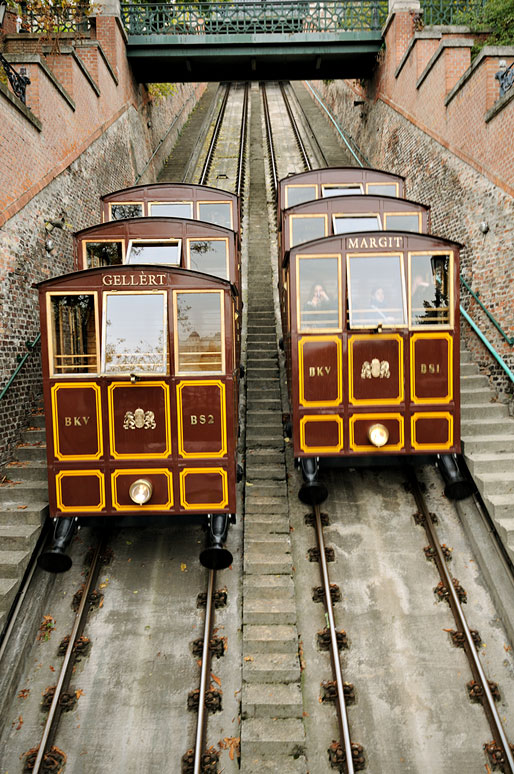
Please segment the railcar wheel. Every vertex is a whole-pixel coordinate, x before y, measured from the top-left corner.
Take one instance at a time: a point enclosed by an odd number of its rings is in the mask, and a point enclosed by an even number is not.
[[[49,548],[41,553],[37,560],[38,566],[48,572],[57,573],[62,573],[68,571],[72,565],[72,560],[65,552],[72,538],[75,531],[76,521],[72,518],[61,518],[56,522],[52,544]]]

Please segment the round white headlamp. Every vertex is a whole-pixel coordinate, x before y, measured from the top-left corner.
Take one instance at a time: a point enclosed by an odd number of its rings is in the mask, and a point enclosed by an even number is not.
[[[129,495],[132,501],[138,505],[143,505],[149,501],[153,492],[153,487],[151,482],[146,479],[138,479],[131,484],[129,490]]]
[[[384,446],[388,441],[389,437],[389,433],[386,427],[380,423],[376,423],[369,428],[368,433],[368,437],[371,443],[375,446],[379,448]]]

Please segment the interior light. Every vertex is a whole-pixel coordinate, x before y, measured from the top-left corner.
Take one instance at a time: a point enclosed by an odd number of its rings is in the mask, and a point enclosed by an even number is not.
[[[129,495],[133,502],[139,505],[143,505],[149,501],[153,492],[153,487],[150,481],[146,479],[138,479],[131,484],[129,490]]]
[[[389,433],[386,427],[380,423],[376,423],[369,428],[368,433],[368,437],[371,443],[375,446],[379,448],[384,446],[388,441],[389,437]]]

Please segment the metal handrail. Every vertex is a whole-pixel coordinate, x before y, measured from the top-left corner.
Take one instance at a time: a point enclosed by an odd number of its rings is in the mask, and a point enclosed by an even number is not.
[[[460,274],[460,281],[486,314],[488,318],[511,347],[514,343],[514,337],[509,337],[502,328],[494,316],[484,305],[479,298],[478,294],[474,292],[467,282],[465,278]]]
[[[36,337],[33,342],[25,341],[28,351],[20,359],[18,365],[13,373],[7,383],[2,390],[0,394],[0,400],[2,400],[11,386],[20,371],[28,358],[32,353],[39,342],[41,338],[40,332]]]
[[[350,0],[344,3],[337,3],[332,0],[250,0],[246,2],[146,3],[142,4],[121,3],[121,18],[126,31],[132,35],[176,34],[181,35],[226,35],[270,33],[274,34],[344,32],[356,30],[379,31],[386,21],[388,10],[388,0]]]
[[[464,309],[460,305],[460,313],[468,323],[473,330],[495,359],[505,372],[511,381],[514,382],[514,374],[494,348],[486,337],[482,332],[479,327],[472,319]]]

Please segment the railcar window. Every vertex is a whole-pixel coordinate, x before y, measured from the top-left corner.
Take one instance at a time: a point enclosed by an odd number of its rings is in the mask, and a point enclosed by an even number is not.
[[[167,337],[166,314],[166,297],[164,293],[151,293],[104,293],[103,336],[102,372],[119,374],[142,373],[167,373]]]
[[[326,236],[327,232],[327,218],[325,215],[313,216],[302,216],[290,215],[291,229],[291,248],[295,245]]]
[[[193,206],[192,202],[172,202],[162,203],[154,202],[149,204],[149,214],[153,217],[172,217],[189,219],[193,219]]]
[[[382,230],[381,221],[379,215],[370,215],[366,216],[333,216],[334,233],[337,234],[351,233],[363,231],[367,231]]]
[[[286,186],[286,208],[292,207],[307,201],[311,201],[317,199],[317,185],[306,185],[304,186]]]
[[[367,183],[366,187],[366,191],[368,195],[374,195],[387,196],[398,197],[398,184],[394,183]]]
[[[398,327],[407,324],[402,256],[398,255],[348,255],[348,284],[349,324],[351,328],[375,327],[380,324],[385,327]]]
[[[451,320],[450,264],[451,259],[449,254],[410,254],[410,321],[412,326],[441,325],[449,325]]]
[[[189,240],[188,247],[188,268],[194,270],[203,272],[226,279],[228,279],[228,244],[226,240]]]
[[[340,284],[339,257],[304,257],[298,256],[298,309],[299,329],[303,331],[312,330],[336,330],[340,328],[340,316],[339,307]]]
[[[200,220],[215,224],[229,229],[233,229],[231,208],[231,202],[216,202],[200,202],[198,205],[198,216]]]
[[[126,264],[148,264],[171,265],[179,265],[181,258],[181,243],[178,239],[177,241],[155,242],[132,241],[129,243]]]
[[[121,265],[123,261],[123,243],[120,241],[107,241],[103,242],[85,242],[85,250],[86,264],[87,268],[91,268],[106,267],[116,265]]]
[[[385,226],[386,230],[397,230],[413,232],[421,232],[421,218],[419,213],[411,213],[399,214],[385,213]]]
[[[110,203],[110,221],[118,220],[136,217],[143,217],[143,203]]]
[[[91,294],[81,294],[65,295],[51,294],[50,299],[50,323],[51,327],[50,342],[50,355],[51,371],[53,375],[67,374],[86,374],[98,372],[95,303],[95,296]]]
[[[363,194],[363,189],[360,184],[346,185],[322,185],[322,197],[324,198],[340,196],[358,195]]]
[[[224,369],[224,351],[222,313],[223,294],[217,291],[213,292],[177,292],[175,294],[176,313],[175,336],[176,371],[183,374],[200,372],[223,373]]]

